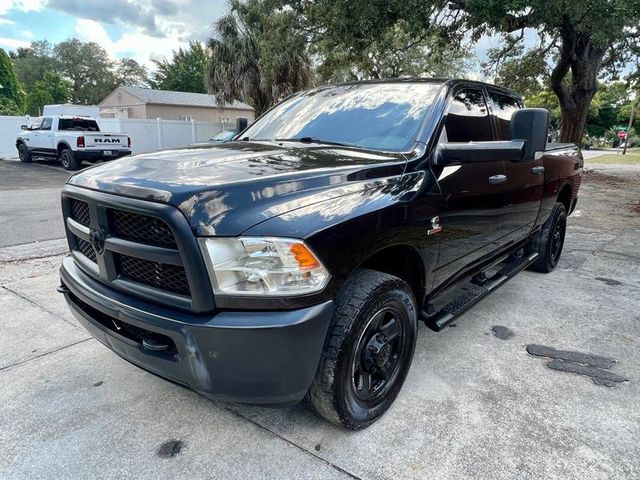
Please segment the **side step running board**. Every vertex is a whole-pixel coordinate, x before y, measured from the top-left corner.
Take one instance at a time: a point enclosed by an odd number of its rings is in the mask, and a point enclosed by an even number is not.
[[[502,268],[494,275],[478,286],[471,288],[458,296],[448,304],[444,306],[441,310],[430,315],[423,315],[423,319],[428,327],[436,331],[439,331],[469,308],[478,302],[494,290],[536,261],[538,257],[538,253],[533,253],[515,258],[508,262],[503,264]]]

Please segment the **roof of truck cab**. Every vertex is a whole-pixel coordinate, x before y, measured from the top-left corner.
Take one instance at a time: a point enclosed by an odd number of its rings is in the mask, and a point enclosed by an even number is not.
[[[376,79],[345,82],[335,85],[360,85],[399,83],[426,83],[446,85],[446,86],[451,87],[460,84],[466,84],[489,88],[493,90],[500,91],[511,96],[514,96],[521,99],[522,95],[515,91],[508,88],[486,82],[482,82],[474,80],[459,78],[434,78],[412,77],[407,77],[405,78]],[[326,86],[330,87],[331,85]]]

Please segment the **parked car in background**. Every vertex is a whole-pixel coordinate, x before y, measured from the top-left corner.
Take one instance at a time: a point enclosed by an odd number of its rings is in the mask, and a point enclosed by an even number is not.
[[[234,138],[237,133],[235,130],[223,130],[205,142],[198,142],[189,144],[190,147],[199,146],[215,145],[217,144],[224,143],[230,141]]]
[[[400,391],[413,359],[419,319],[436,332],[525,268],[550,273],[558,263],[562,251],[568,215],[575,209],[584,162],[577,145],[547,143],[548,111],[522,108],[522,98],[512,91],[477,81],[405,80],[348,83],[295,94],[262,115],[235,140],[207,148],[148,153],[72,175],[61,195],[70,254],[62,261],[60,290],[74,315],[102,343],[133,364],[209,396],[243,403],[289,405],[305,399],[326,420],[350,429],[364,429],[387,411]],[[431,355],[448,355],[445,348]]]
[[[89,117],[50,115],[36,118],[30,126],[22,125],[22,132],[17,136],[16,145],[20,160],[24,162],[29,162],[35,157],[40,157],[48,159],[58,159],[66,170],[78,170],[84,160],[91,162],[109,160],[125,156],[131,154],[131,140],[127,134],[101,132],[96,119]]]
[[[237,132],[233,130],[223,130],[208,141],[211,143],[222,143],[227,142],[233,139]]]

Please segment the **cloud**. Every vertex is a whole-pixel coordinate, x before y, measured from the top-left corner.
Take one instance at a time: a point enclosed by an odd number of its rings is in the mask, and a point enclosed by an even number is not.
[[[0,18],[0,25],[10,25],[15,23],[15,22],[9,19],[5,18]]]
[[[150,59],[160,59],[171,55],[172,51],[185,46],[192,40],[205,42],[211,35],[211,25],[228,10],[228,0],[0,0],[0,19],[0,24],[10,25],[11,20],[1,18],[4,13],[10,10],[20,10],[24,11],[43,10],[56,16],[69,16],[72,28],[56,25],[56,40],[76,36],[84,41],[93,41],[103,46],[113,58],[130,57],[151,68],[155,67]],[[51,31],[41,24],[25,24],[19,26],[34,32],[33,39],[50,38]],[[114,31],[118,31],[119,38],[112,39],[105,29],[106,24],[118,27],[109,31],[114,36]],[[21,41],[8,39],[12,46]],[[21,38],[21,35],[15,32],[16,37]]]
[[[11,10],[16,9],[23,12],[38,11],[42,9],[46,1],[47,0],[2,0],[0,3],[0,15],[4,15]]]
[[[186,42],[180,40],[178,34],[170,34],[165,38],[153,37],[142,31],[127,32],[114,42],[101,24],[95,21],[84,19],[77,19],[74,32],[77,38],[83,41],[91,41],[97,43],[103,47],[113,59],[125,57],[130,57],[149,68],[154,69],[153,59],[160,59],[170,55],[174,49],[186,46]]]
[[[155,14],[152,10],[144,8],[127,0],[50,0],[46,7],[56,10],[61,11],[70,15],[81,18],[109,24],[122,24],[142,28],[148,35],[156,37],[161,37],[165,34],[157,27]],[[159,0],[162,5],[171,3],[167,0]]]
[[[152,6],[154,10],[158,15],[166,16],[175,15],[178,11],[178,6],[170,0],[152,0]]]
[[[6,38],[0,37],[0,47],[5,47],[11,49],[15,49],[23,47],[29,47],[31,42],[12,38]]]

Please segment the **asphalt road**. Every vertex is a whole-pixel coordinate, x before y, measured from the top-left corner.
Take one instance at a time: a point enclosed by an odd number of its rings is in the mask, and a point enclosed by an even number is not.
[[[640,166],[609,166],[589,172],[583,179],[577,211],[570,217],[565,249],[558,268],[550,275],[523,272],[438,334],[420,325],[415,358],[405,386],[390,411],[372,427],[360,432],[343,431],[315,417],[303,406],[279,410],[212,402],[128,364],[89,336],[78,324],[55,291],[60,255],[42,257],[41,250],[0,248],[0,476],[3,480],[65,478],[232,479],[545,479],[618,480],[640,479],[640,214],[637,206],[640,189]],[[529,343],[616,360],[601,372],[628,380],[608,387],[594,381],[593,370],[568,368],[560,361],[527,353]],[[54,189],[61,176],[50,170],[52,184],[34,164],[25,181],[36,177],[43,189]],[[34,223],[35,237],[43,223]]]
[[[35,161],[29,164],[24,164],[14,160],[0,160],[0,248],[13,245],[17,245],[46,240],[64,238],[64,233],[60,205],[60,190],[69,175],[59,164],[40,161]]]

